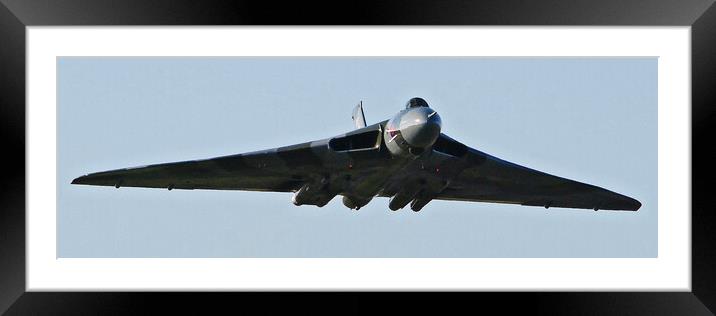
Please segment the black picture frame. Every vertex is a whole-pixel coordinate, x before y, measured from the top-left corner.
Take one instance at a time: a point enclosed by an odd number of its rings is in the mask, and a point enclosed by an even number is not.
[[[671,0],[645,1],[633,0],[581,1],[418,1],[348,2],[202,1],[177,0],[147,1],[75,0],[59,1],[21,0],[0,0],[0,113],[4,155],[0,218],[0,310],[10,314],[134,314],[171,309],[187,313],[202,313],[224,307],[239,311],[258,306],[264,311],[282,309],[290,311],[338,308],[335,313],[359,309],[372,310],[375,303],[388,303],[379,312],[421,310],[429,305],[443,309],[468,307],[474,310],[526,311],[555,314],[709,315],[716,310],[716,249],[710,245],[716,230],[716,208],[710,187],[714,174],[711,134],[716,127],[716,10],[712,0],[687,1]],[[430,293],[322,293],[325,297],[310,293],[118,293],[25,292],[25,78],[26,26],[116,25],[277,25],[592,25],[691,26],[692,62],[692,292],[606,293],[602,292],[530,293]]]

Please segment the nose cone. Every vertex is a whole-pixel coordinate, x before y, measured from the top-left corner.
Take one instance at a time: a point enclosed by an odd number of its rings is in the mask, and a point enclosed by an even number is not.
[[[405,113],[401,119],[400,126],[401,133],[406,142],[412,147],[421,148],[425,148],[429,147],[435,142],[439,135],[441,130],[441,119],[437,112],[427,107],[420,107],[418,108],[414,108]]]

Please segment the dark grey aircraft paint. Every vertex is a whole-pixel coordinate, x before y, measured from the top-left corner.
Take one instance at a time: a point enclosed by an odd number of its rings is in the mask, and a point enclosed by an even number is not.
[[[361,104],[352,113],[357,130],[327,139],[260,151],[208,159],[151,165],[93,173],[74,179],[71,183],[78,184],[123,187],[141,187],[173,189],[203,189],[293,192],[293,204],[323,206],[338,195],[342,195],[344,206],[357,210],[369,203],[375,196],[390,197],[389,206],[391,210],[401,209],[409,204],[413,211],[419,211],[433,199],[519,204],[531,206],[636,211],[641,207],[641,203],[632,198],[595,186],[547,174],[508,162],[469,147],[441,133],[442,122],[440,117],[422,98],[411,98],[404,109],[389,120],[366,126]]]

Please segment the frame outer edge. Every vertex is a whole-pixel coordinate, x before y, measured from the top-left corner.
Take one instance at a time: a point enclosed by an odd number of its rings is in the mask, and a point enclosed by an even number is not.
[[[86,1],[82,0],[45,1],[39,0],[0,0],[28,25],[277,25],[493,25],[691,25],[702,12],[711,4],[712,0],[604,0],[600,1],[580,0],[550,0],[532,1],[510,0],[483,0],[479,1],[447,0],[336,1],[332,2],[310,0],[304,1],[248,0],[227,1],[209,0],[200,2],[185,0],[125,0],[121,1],[101,0]]]
[[[716,311],[716,283],[714,269],[716,265],[716,249],[713,245],[716,222],[712,188],[713,180],[716,175],[713,160],[715,155],[710,152],[713,146],[713,136],[716,131],[716,5],[712,4],[694,23],[691,30],[692,42],[691,52],[692,72],[692,281],[692,291],[711,312]]]
[[[53,6],[35,14],[13,0],[3,0],[0,7],[0,89],[0,110],[3,120],[1,126],[5,152],[23,154],[6,156],[15,167],[22,164],[23,168],[10,168],[5,175],[1,192],[3,207],[0,211],[0,312],[4,311],[25,293],[25,127],[25,20],[38,25],[91,24],[107,16],[102,14],[95,18],[88,12],[89,19],[70,14]],[[716,264],[716,251],[710,244],[716,225],[716,213],[707,198],[714,169],[709,163],[711,157],[716,157],[708,152],[711,142],[708,136],[716,129],[715,118],[716,91],[713,87],[716,82],[716,61],[714,61],[716,40],[716,7],[712,1],[708,1],[707,9],[694,21],[692,14],[704,1],[692,4],[687,14],[683,11],[674,13],[675,18],[649,17],[648,13],[633,17],[635,22],[623,21],[624,15],[603,18],[602,23],[595,23],[593,18],[583,24],[660,25],[692,25],[692,66],[692,80],[692,169],[700,171],[692,177],[692,292],[704,305],[712,310],[716,310],[716,291],[713,275]],[[134,8],[122,11],[116,18],[106,19],[105,24],[166,24],[193,24],[205,17],[169,16],[159,17],[152,13],[133,18],[127,15],[142,9],[142,5],[137,4]],[[525,24],[548,25],[549,16],[543,12],[525,18],[525,13],[515,15],[495,24],[510,25],[521,19]],[[474,24],[484,20],[486,24],[500,18],[499,14],[489,17],[487,12],[472,19],[464,20],[471,12],[456,13],[455,22],[446,24]],[[237,19],[228,17],[232,12],[226,12],[218,18],[220,24],[233,21],[245,24],[266,24],[266,19],[241,16]],[[365,21],[370,25],[400,13],[400,9],[381,12],[382,19]],[[427,20],[427,24],[444,24],[449,15]],[[416,15],[400,19],[393,24],[411,24]],[[554,20],[554,24],[575,25],[574,20]],[[5,6],[9,1],[16,10],[17,16]],[[570,14],[569,8],[562,7],[559,14]],[[37,6],[40,1],[28,1],[30,7]],[[625,5],[623,9],[632,13],[636,10]],[[90,11],[102,8],[102,4],[96,4]],[[74,7],[70,1],[67,7]]]
[[[4,168],[0,193],[2,201],[0,212],[0,312],[4,311],[25,292],[25,137],[25,53],[26,49],[25,26],[6,6],[0,4],[0,111],[2,118],[0,125],[6,162],[12,168]]]

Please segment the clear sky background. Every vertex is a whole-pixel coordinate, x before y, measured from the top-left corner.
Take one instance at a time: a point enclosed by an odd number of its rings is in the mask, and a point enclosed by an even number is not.
[[[101,58],[67,57],[58,59],[58,154],[57,168],[58,256],[62,257],[657,257],[657,58]],[[92,172],[156,163],[206,158],[282,146],[329,137],[352,130],[351,110],[362,99],[368,125],[392,117],[413,96],[423,97],[442,116],[444,133],[476,149],[528,167],[603,187],[635,198],[644,204],[638,212],[600,211],[532,207],[469,202],[433,201],[418,214],[406,209],[392,213],[387,207],[388,198],[376,198],[358,212],[342,206],[340,195],[323,208],[292,205],[290,193],[122,188],[69,185],[73,178]]]

